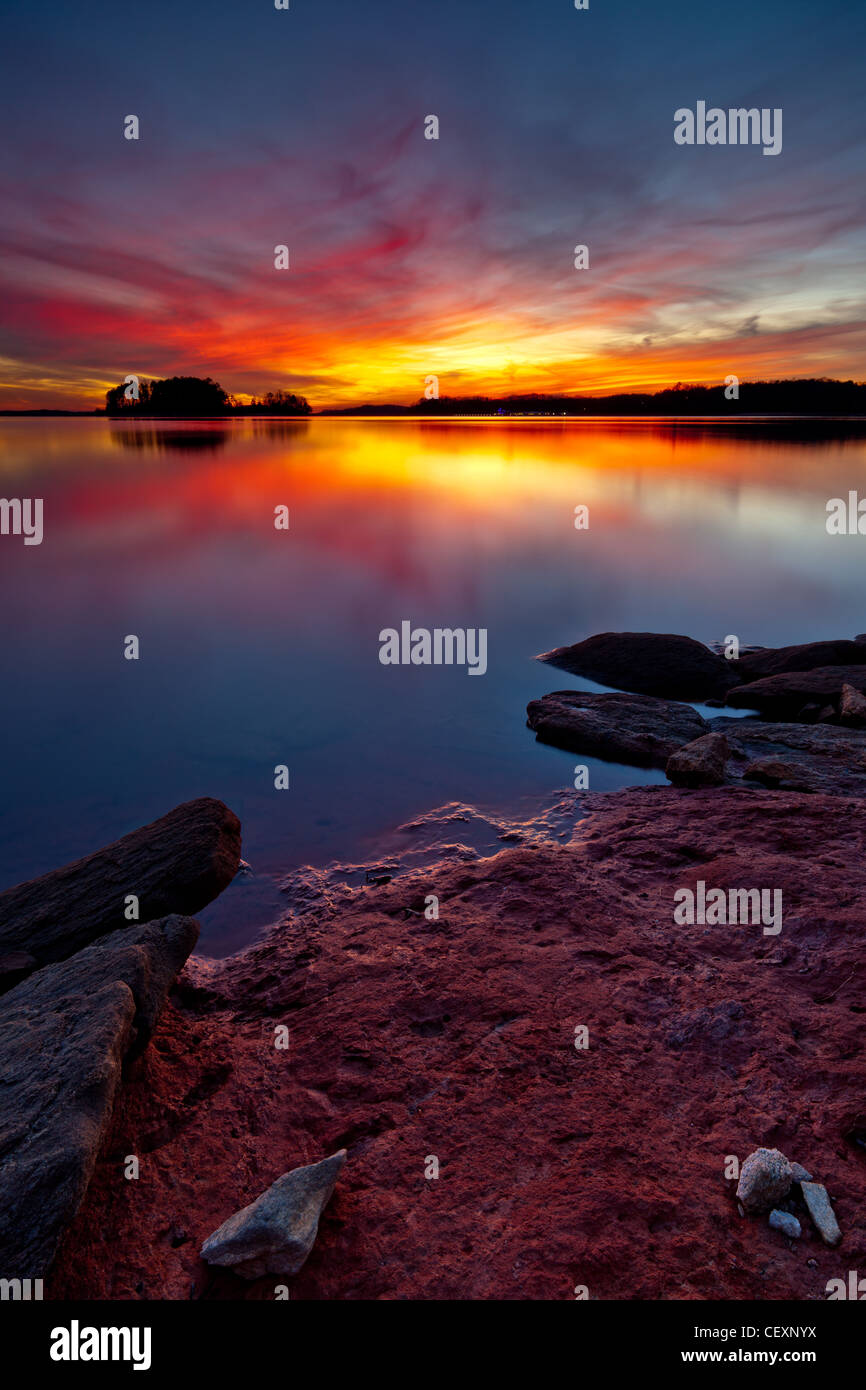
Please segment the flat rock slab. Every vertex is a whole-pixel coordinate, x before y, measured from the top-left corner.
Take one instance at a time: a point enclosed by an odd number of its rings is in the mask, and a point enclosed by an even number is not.
[[[703,718],[689,706],[638,695],[614,693],[592,693],[571,690],[553,692],[527,706],[527,722],[539,741],[575,752],[636,766],[664,767],[675,751],[708,731]]]
[[[801,1190],[812,1220],[825,1243],[833,1247],[841,1241],[842,1235],[825,1187],[820,1183],[802,1181]]]
[[[124,1060],[141,1050],[150,1036],[171,984],[198,939],[198,924],[190,918],[173,916],[110,935],[68,960],[39,970],[0,999],[0,1267],[4,1277],[40,1278],[47,1272],[66,1226],[74,1216],[85,1193],[111,1114]]]
[[[763,1217],[739,1221],[722,1158],[767,1144],[806,1164],[832,1193],[848,1251],[866,1250],[863,1149],[845,1136],[865,1134],[862,1003],[866,995],[866,861],[862,852],[866,799],[726,787],[692,791],[658,784],[611,793],[563,793],[570,835],[559,841],[560,818],[525,820],[523,837],[489,858],[448,855],[380,886],[314,896],[250,950],[196,972],[182,1009],[166,1009],[158,1033],[123,1087],[123,1152],[148,1152],[146,1195],[130,1194],[114,1162],[101,1162],[46,1288],[46,1298],[259,1300],[274,1293],[199,1260],[201,1242],[280,1173],[345,1147],[349,1153],[308,1260],[292,1281],[292,1300],[568,1300],[578,1282],[599,1300],[819,1300],[849,1264],[816,1236],[799,1260]],[[702,879],[711,887],[769,886],[783,891],[784,927],[777,938],[743,926],[685,927],[673,923],[673,891]],[[415,915],[433,889],[439,898],[439,921]],[[275,1050],[274,1029],[289,1023],[291,1049]],[[179,1221],[191,1238],[175,1247],[168,1233]],[[430,1154],[441,1163],[439,1181],[424,1177]],[[575,1049],[575,1026],[586,1024],[589,1047]],[[429,844],[421,822],[408,843]],[[447,823],[442,840],[451,844],[459,826]]]
[[[244,1279],[256,1279],[266,1274],[293,1275],[303,1266],[315,1242],[320,1215],[330,1198],[347,1151],[343,1149],[318,1163],[291,1170],[278,1179],[255,1201],[234,1214],[203,1243],[201,1255],[208,1263],[230,1267]]]
[[[693,639],[682,635],[626,632],[597,634],[579,643],[554,649],[541,655],[537,659],[586,678],[624,691],[679,700],[700,700],[708,698],[724,698],[729,690],[741,682],[736,665]]]
[[[778,674],[737,687],[728,693],[726,703],[732,707],[755,710],[774,719],[793,719],[806,706],[811,704],[822,706],[829,704],[837,706],[841,698],[843,685],[848,684],[861,693],[866,691],[866,666],[829,666],[806,671]]]
[[[722,716],[708,720],[708,728],[726,735],[729,746],[727,773],[729,780],[744,779],[783,790],[866,795],[866,732],[827,724],[809,725],[734,718]]]
[[[221,802],[208,797],[182,804],[158,820],[127,835],[107,847],[44,876],[0,893],[0,958],[14,952],[25,952],[34,960],[33,968],[66,958],[103,935],[130,925],[124,915],[126,895],[139,897],[139,922],[158,919],[171,913],[194,914],[211,902],[230,882],[239,868],[241,840],[239,819]]]
[[[848,665],[866,665],[866,644],[846,639],[833,639],[778,648],[765,648],[742,654],[736,663],[736,668],[744,681],[754,681],[778,674],[811,670],[821,667]]]

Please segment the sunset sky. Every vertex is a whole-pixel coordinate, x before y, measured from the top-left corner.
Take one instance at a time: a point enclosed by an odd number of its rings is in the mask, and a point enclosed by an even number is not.
[[[268,0],[161,0],[141,6],[45,6],[14,0],[4,6],[5,75],[0,150],[0,408],[91,408],[124,376],[212,375],[236,395],[284,388],[305,393],[314,407],[418,399],[431,372],[443,393],[659,388],[683,380],[818,375],[866,378],[866,102],[863,97],[866,7],[862,0],[736,0],[717,6],[686,0],[592,0],[586,13],[561,0],[296,0],[285,13]],[[678,147],[673,139],[675,109],[712,105],[783,108],[783,150],[770,159],[757,147]],[[139,142],[123,139],[123,119],[134,112],[142,122]],[[274,270],[274,246],[290,246],[291,270]],[[590,270],[573,269],[573,247],[589,245]],[[440,117],[439,142],[423,138],[427,114]]]

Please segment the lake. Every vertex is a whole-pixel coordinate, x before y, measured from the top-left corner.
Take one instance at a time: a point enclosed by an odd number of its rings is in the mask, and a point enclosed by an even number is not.
[[[644,420],[236,420],[118,422],[97,418],[0,420],[2,496],[44,498],[44,540],[38,547],[0,535],[3,796],[0,817],[0,889],[56,867],[199,795],[219,796],[239,814],[254,888],[237,883],[205,914],[201,950],[219,955],[240,947],[281,910],[276,882],[296,867],[374,857],[377,839],[420,812],[453,801],[508,815],[538,796],[571,785],[574,755],[537,744],[525,725],[525,704],[550,690],[591,685],[533,660],[534,654],[606,630],[654,630],[768,645],[854,635],[866,629],[864,537],[827,535],[826,501],[866,487],[866,445],[861,426]],[[408,620],[412,626],[487,629],[487,673],[473,678],[463,666],[382,666],[378,633]],[[663,775],[587,760],[592,791],[664,779]],[[124,638],[139,637],[140,659],[124,659]],[[274,768],[289,767],[289,790],[274,789]],[[589,507],[589,529],[574,529],[577,506]],[[289,507],[289,530],[273,527],[278,506]]]

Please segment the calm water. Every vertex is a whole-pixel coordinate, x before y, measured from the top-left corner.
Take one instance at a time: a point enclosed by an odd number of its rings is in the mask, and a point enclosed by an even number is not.
[[[0,888],[51,869],[198,795],[220,796],[240,815],[257,888],[234,886],[205,920],[204,950],[231,950],[277,911],[272,879],[301,864],[363,858],[376,836],[421,811],[453,799],[500,811],[570,783],[575,756],[536,744],[523,722],[528,699],[581,682],[532,661],[537,652],[605,630],[660,630],[767,645],[858,633],[866,629],[866,538],[826,535],[825,501],[866,487],[866,444],[862,438],[774,438],[774,429],[633,422],[259,421],[129,424],[72,419],[0,421],[2,495],[45,498],[45,538],[41,547],[0,536],[2,805],[0,816]],[[382,667],[377,633],[404,620],[423,627],[487,627],[488,674],[472,678],[461,668]],[[591,762],[593,790],[664,778]],[[139,662],[123,660],[123,638],[134,632],[142,642]],[[289,765],[291,790],[274,791],[273,768]],[[274,507],[290,507],[290,532],[273,530]],[[574,507],[590,506],[590,530],[574,530]]]

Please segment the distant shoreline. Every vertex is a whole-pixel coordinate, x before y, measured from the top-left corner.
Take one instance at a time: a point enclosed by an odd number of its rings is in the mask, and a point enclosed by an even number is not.
[[[705,422],[738,424],[744,422],[813,421],[866,424],[866,414],[854,414],[818,412],[748,412],[716,414],[691,412],[639,412],[619,411],[603,412],[511,411],[432,413],[417,412],[409,407],[373,409],[362,407],[355,409],[325,409],[306,416],[265,412],[259,415],[235,413],[202,415],[107,415],[103,410],[81,411],[49,410],[0,410],[0,418],[68,418],[103,419],[113,423],[214,421],[230,423],[234,420],[294,420],[306,422],[312,419],[395,420],[445,421],[464,420],[547,420],[584,422],[610,420]]]

